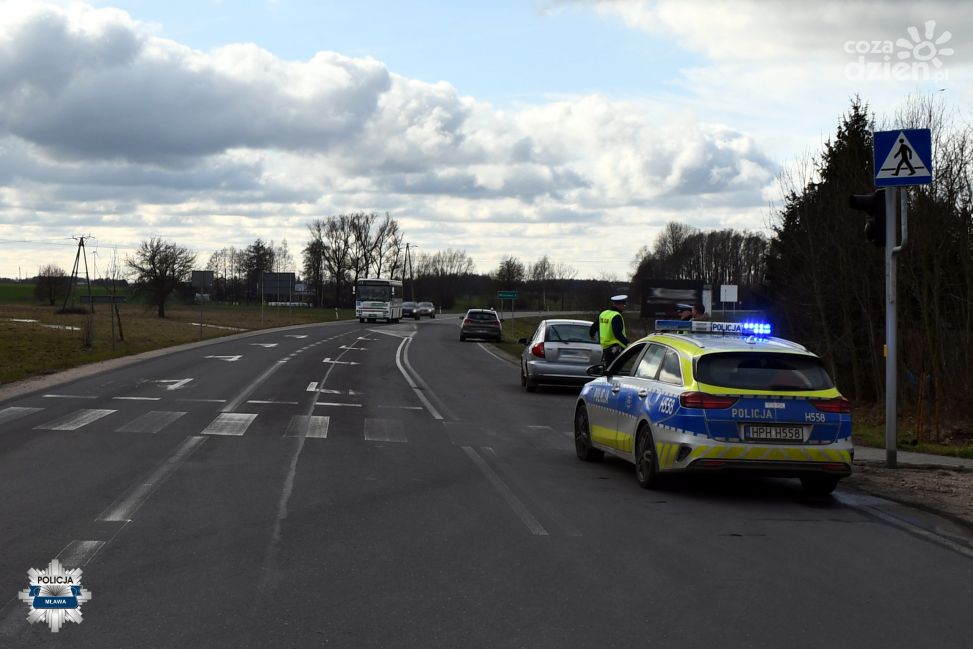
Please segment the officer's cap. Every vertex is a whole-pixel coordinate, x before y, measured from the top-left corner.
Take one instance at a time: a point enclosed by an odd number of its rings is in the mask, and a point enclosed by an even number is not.
[[[679,311],[691,311],[694,309],[691,305],[683,303],[680,303],[676,305],[676,310]]]
[[[619,295],[615,295],[610,298],[611,302],[616,303],[623,303],[627,302],[628,296],[623,294]]]

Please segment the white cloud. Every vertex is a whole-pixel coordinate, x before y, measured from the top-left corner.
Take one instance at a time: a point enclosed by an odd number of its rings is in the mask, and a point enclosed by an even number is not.
[[[448,83],[429,84],[395,74],[377,60],[321,51],[306,61],[286,61],[253,44],[230,44],[205,53],[155,35],[154,30],[124,13],[77,4],[65,9],[38,3],[2,3],[0,17],[0,239],[19,239],[45,232],[66,236],[88,228],[104,241],[131,248],[148,236],[165,236],[198,247],[203,262],[211,250],[227,245],[245,246],[255,238],[289,239],[293,251],[301,250],[309,220],[349,210],[390,211],[425,251],[448,247],[467,249],[486,271],[506,253],[578,260],[581,273],[596,277],[602,269],[625,270],[641,240],[673,218],[699,223],[750,220],[764,208],[763,191],[777,169],[751,134],[671,106],[590,95],[503,110],[459,93]],[[30,265],[44,264],[42,248],[23,247]],[[603,224],[629,231],[606,244]],[[0,265],[0,274],[12,273],[9,265]],[[19,262],[6,254],[4,264]]]

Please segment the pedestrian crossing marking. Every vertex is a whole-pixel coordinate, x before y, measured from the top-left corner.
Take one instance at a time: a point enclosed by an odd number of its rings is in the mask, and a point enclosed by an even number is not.
[[[242,436],[258,414],[232,413],[222,413],[203,430],[201,434],[206,435]]]
[[[328,437],[330,418],[329,416],[302,416],[292,416],[285,432],[285,437],[297,437],[304,436],[310,438],[319,438],[323,439]]]
[[[60,419],[37,426],[33,429],[38,430],[48,430],[67,431],[76,430],[91,423],[116,412],[116,410],[106,409],[83,409],[70,414]]]
[[[366,418],[364,422],[364,438],[369,441],[390,442],[403,443],[408,441],[404,429],[402,421],[391,419],[386,419]]]
[[[18,407],[8,407],[0,411],[0,424],[15,420],[20,418],[43,410],[42,408]]]

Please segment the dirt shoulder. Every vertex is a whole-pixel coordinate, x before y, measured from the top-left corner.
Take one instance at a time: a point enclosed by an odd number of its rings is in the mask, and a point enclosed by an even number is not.
[[[856,461],[852,475],[842,481],[841,486],[854,488],[887,499],[939,513],[973,529],[973,471],[962,468],[902,467],[891,469],[877,463]]]

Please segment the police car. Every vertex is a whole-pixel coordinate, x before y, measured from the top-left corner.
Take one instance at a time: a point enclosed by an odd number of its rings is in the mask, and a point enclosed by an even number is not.
[[[656,332],[630,345],[607,369],[599,365],[589,368],[589,374],[599,377],[584,385],[576,405],[574,420],[576,453],[582,461],[598,461],[606,452],[635,464],[638,482],[648,489],[656,485],[660,474],[697,471],[744,470],[800,479],[805,490],[818,496],[832,493],[841,478],[850,475],[853,457],[850,402],[839,393],[820,359],[800,344],[770,336],[770,325],[763,323],[656,321]]]

